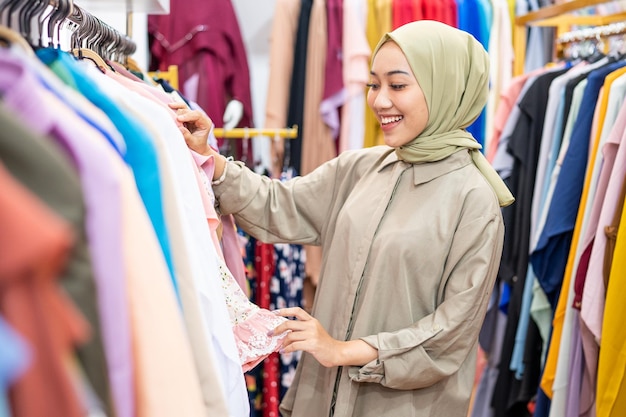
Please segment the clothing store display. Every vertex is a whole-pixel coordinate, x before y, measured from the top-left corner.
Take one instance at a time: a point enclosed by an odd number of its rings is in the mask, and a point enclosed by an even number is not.
[[[241,20],[244,0],[168,1],[167,9],[146,11],[147,73],[113,41],[100,47],[104,36],[82,39],[78,21],[56,25],[42,15],[22,20],[33,9],[24,1],[0,1],[0,307],[0,417],[160,416],[297,417],[368,416],[455,415],[470,406],[468,417],[619,417],[626,414],[626,340],[623,330],[626,254],[626,65],[621,28],[616,35],[587,36],[560,10],[579,3],[589,31],[606,21],[622,23],[625,6],[617,2],[534,0],[275,0],[270,22]],[[479,116],[463,125],[428,164],[421,164],[427,142],[384,153],[380,124],[366,102],[372,56],[384,34],[415,20],[435,20],[471,33],[489,54],[489,80],[469,80],[489,87],[486,107],[466,110]],[[270,173],[257,138],[224,139],[210,132],[208,145],[242,162],[229,162],[221,179],[212,182],[215,160],[188,150],[169,102],[181,102],[208,115],[221,128],[230,103],[241,104],[240,128],[254,128],[254,113],[262,114],[264,129],[298,129],[294,139],[264,138],[285,147],[281,171]],[[360,338],[378,350],[379,359],[362,366],[324,367],[309,353],[280,353],[282,337],[269,332],[286,319],[270,312],[285,307],[305,307],[336,340]],[[467,251],[484,266],[476,277],[462,277],[464,287],[436,317],[429,314],[448,290],[414,278],[418,274],[462,274],[464,261],[455,255]],[[417,242],[410,252],[398,251],[398,235],[431,235],[432,223],[416,229],[422,218],[435,216],[437,224],[456,224],[458,240]],[[440,107],[459,87],[424,83],[431,114],[450,119]],[[485,214],[478,224],[465,224],[452,202],[462,194],[468,210]],[[295,204],[308,215],[271,220],[274,204]],[[67,51],[69,43],[102,55],[102,69],[86,56]],[[378,184],[380,199],[358,192],[363,180]],[[329,215],[345,205],[358,208],[359,218]],[[381,315],[380,293],[396,299],[393,309]],[[477,334],[482,360],[476,362],[467,336]],[[467,321],[450,322],[446,309],[465,310]],[[11,27],[32,49],[24,49],[4,34]],[[275,185],[250,173],[252,167],[282,180]],[[436,75],[427,56],[410,66]],[[517,62],[519,26],[524,26],[523,62]],[[458,352],[435,358],[431,353],[453,343]],[[486,242],[504,245],[501,259],[495,259]],[[582,37],[564,42],[561,33],[570,27]],[[480,330],[471,318],[486,311],[486,318]],[[334,180],[318,181],[326,170],[335,170]],[[394,408],[385,410],[382,399],[394,397]],[[448,259],[432,248],[452,247]],[[267,43],[268,51],[249,49],[258,42]],[[416,370],[412,378],[401,377],[406,366]],[[215,207],[216,199],[228,193],[228,203]],[[384,271],[389,280],[378,282],[371,277]],[[554,21],[536,18],[558,10]],[[412,189],[407,195],[396,194],[394,186]],[[440,336],[443,327],[455,330],[445,339]],[[449,376],[449,360],[461,369]],[[259,241],[243,232],[242,226],[255,232]],[[277,199],[267,207],[261,194]],[[501,212],[505,228],[492,219]],[[261,61],[270,71],[255,73]],[[263,92],[253,88],[262,76]],[[476,190],[466,184],[492,184]],[[256,60],[267,51],[267,62]]]
[[[510,290],[511,298],[504,305],[502,320],[482,332],[493,334],[487,342],[491,350],[496,343],[500,365],[497,371],[490,364],[483,372],[477,391],[482,398],[474,403],[472,416],[545,416],[576,415],[580,416],[619,415],[625,411],[622,406],[621,377],[612,346],[623,345],[623,336],[618,343],[614,332],[606,350],[604,330],[615,324],[613,310],[607,311],[613,274],[620,267],[612,256],[614,249],[608,245],[607,228],[622,214],[623,166],[617,160],[624,126],[624,89],[626,62],[615,53],[605,57],[561,63],[552,68],[544,67],[515,78],[498,106],[498,122],[489,156],[497,171],[506,178],[518,199],[514,206],[503,209],[507,226],[504,255],[499,277]],[[524,153],[534,152],[535,163],[524,162],[526,175],[520,169]],[[508,329],[501,340],[497,340],[497,332],[504,320]],[[519,124],[530,117],[535,121],[533,130]],[[520,96],[513,107],[508,97],[509,91]],[[606,354],[613,366],[609,366],[601,359],[602,351]],[[491,401],[491,407],[476,406],[485,401]],[[494,372],[499,381],[493,386]]]
[[[24,313],[28,300],[0,305],[0,316],[24,338],[25,349],[32,349],[32,358],[22,376],[15,380],[19,367],[6,371],[8,408],[17,415],[81,415],[80,409],[120,416],[145,415],[226,415],[245,417],[250,413],[243,373],[280,348],[281,335],[267,336],[267,332],[286,320],[248,301],[242,279],[241,251],[232,221],[222,243],[221,220],[215,211],[210,181],[186,145],[168,103],[176,99],[127,71],[101,70],[58,49],[41,48],[33,58],[16,49],[2,47],[0,55],[0,92],[3,109],[15,113],[0,142],[0,155],[12,172],[34,193],[32,198],[57,213],[37,215],[46,226],[37,226],[40,245],[31,245],[32,253],[41,252],[41,270],[5,263],[30,259],[11,255],[0,257],[6,275],[46,282],[40,301],[51,307],[47,320],[28,321],[39,313]],[[46,349],[40,340],[50,320],[56,320],[59,333]],[[22,226],[16,222],[5,234],[15,251],[20,249],[19,240],[9,231]],[[2,297],[8,301],[28,295],[20,289]],[[71,298],[56,301],[62,284]],[[45,398],[56,396],[43,402],[31,400],[33,395]],[[36,407],[54,407],[54,414]],[[25,243],[34,234],[24,231]],[[7,205],[6,220],[13,214]],[[44,250],[51,251],[50,265]],[[15,196],[15,204],[25,205]]]

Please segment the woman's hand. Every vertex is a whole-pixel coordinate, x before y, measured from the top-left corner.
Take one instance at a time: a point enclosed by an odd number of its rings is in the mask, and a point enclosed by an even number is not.
[[[301,308],[294,307],[276,310],[275,313],[284,317],[295,317],[297,320],[288,320],[275,328],[272,334],[280,334],[286,331],[290,331],[283,340],[281,351],[287,353],[300,350],[312,354],[319,363],[326,367],[353,365],[363,365],[378,357],[378,350],[361,340],[340,341],[331,337],[317,320]]]
[[[176,112],[177,120],[180,124],[179,127],[185,139],[187,146],[196,152],[203,155],[210,155],[217,152],[212,150],[207,141],[209,132],[213,125],[212,121],[203,113],[197,110],[192,110],[184,103],[174,102],[169,104],[169,107]]]

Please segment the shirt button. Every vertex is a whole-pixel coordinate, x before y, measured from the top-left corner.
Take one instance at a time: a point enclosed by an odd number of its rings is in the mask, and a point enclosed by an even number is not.
[[[432,329],[433,332],[439,332],[437,331],[441,330],[441,326],[439,324],[435,324]]]

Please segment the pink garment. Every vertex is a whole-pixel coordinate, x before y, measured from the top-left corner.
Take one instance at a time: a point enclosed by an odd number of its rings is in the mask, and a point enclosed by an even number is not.
[[[168,104],[174,101],[170,96],[154,87],[141,82],[131,80],[117,72],[107,71],[105,74],[130,90],[135,92],[161,105],[169,111],[175,119],[175,112],[169,108]]]
[[[239,354],[244,372],[253,368],[273,352],[277,352],[280,348],[282,340],[286,334],[268,336],[267,333],[286,320],[284,317],[274,315],[269,310],[261,308],[248,299],[241,284],[237,281],[226,264],[223,254],[218,261],[225,299]],[[212,178],[214,171],[214,157],[206,156],[190,151],[195,162],[206,179]],[[201,180],[201,190],[207,191],[201,193],[205,206],[205,210],[217,220],[217,214],[213,206],[214,199],[211,186]],[[240,258],[243,267],[243,257]]]
[[[250,291],[249,287],[243,259],[243,251],[235,223],[234,216],[230,215],[221,215],[222,226],[222,237],[221,241],[223,249],[224,257],[226,264],[228,268],[246,296],[250,299]]]
[[[218,230],[220,226],[220,220],[214,206],[215,202],[215,198],[212,189],[211,180],[214,170],[214,159],[211,157],[204,156],[190,150],[191,158],[196,167],[194,171],[200,192],[200,194],[211,236],[216,251],[221,259],[225,259],[218,234]],[[197,162],[202,160],[202,164]]]
[[[597,385],[597,368],[599,357],[599,342],[601,335],[606,293],[603,276],[604,259],[607,243],[604,227],[611,224],[618,204],[626,171],[626,146],[620,146],[623,142],[626,126],[626,101],[622,106],[605,144],[601,149],[603,156],[602,167],[592,208],[589,215],[592,222],[587,230],[588,234],[584,237],[591,249],[587,271],[581,270],[576,271],[577,275],[586,273],[582,295],[582,301],[580,317],[580,326],[584,359],[583,375],[581,392],[594,392]],[[584,401],[588,396],[581,396],[580,408],[581,415],[591,417],[595,416],[594,397]]]
[[[506,124],[507,119],[516,103],[519,96],[527,80],[536,73],[543,71],[543,69],[539,69],[513,78],[509,85],[505,87],[502,93],[494,116],[493,125],[493,135],[489,144],[486,156],[489,162],[493,162],[497,152],[500,136]]]
[[[626,103],[622,107],[607,142],[602,150],[605,158],[605,164],[609,165],[614,157],[614,163],[612,169],[607,168],[602,170],[599,182],[599,188],[608,179],[605,193],[597,192],[596,196],[602,200],[594,204],[601,204],[601,208],[595,231],[595,236],[583,292],[583,300],[581,310],[581,318],[583,322],[593,334],[596,340],[600,341],[606,291],[603,279],[603,272],[604,256],[607,241],[604,227],[611,224],[615,214],[618,201],[624,182],[624,173],[626,173],[626,146],[622,146],[626,125]]]
[[[244,372],[249,371],[271,354],[278,351],[286,334],[268,336],[268,332],[288,319],[277,315],[252,303],[243,293],[224,264],[220,263],[219,267],[223,288],[239,354]]]
[[[342,109],[341,119],[345,122],[340,125],[339,152],[351,149],[361,149],[363,145],[363,140],[365,133],[365,87],[369,79],[369,63],[371,52],[365,32],[367,4],[356,0],[344,0],[343,27],[342,37],[344,62],[343,69],[343,80],[346,90],[347,97]]]

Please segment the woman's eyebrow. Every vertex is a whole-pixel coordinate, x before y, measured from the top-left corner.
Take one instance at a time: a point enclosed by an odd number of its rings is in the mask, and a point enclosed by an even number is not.
[[[388,76],[397,74],[410,75],[409,72],[401,70],[393,70],[386,73],[384,74]],[[374,76],[378,75],[373,71],[370,71],[370,74]]]

